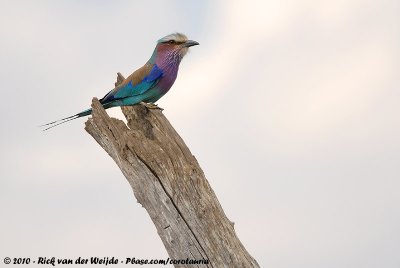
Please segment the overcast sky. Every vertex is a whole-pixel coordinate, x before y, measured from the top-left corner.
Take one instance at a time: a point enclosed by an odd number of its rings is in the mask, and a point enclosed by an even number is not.
[[[234,221],[237,234],[246,248],[262,267],[287,268],[351,268],[400,267],[400,73],[400,2],[396,0],[373,0],[331,1],[309,0],[265,1],[10,1],[0,0],[0,88],[2,96],[1,114],[0,247],[0,262],[6,257],[78,257],[105,256],[147,258],[166,258],[167,254],[146,211],[137,203],[129,185],[114,162],[83,129],[85,119],[80,119],[43,133],[36,126],[78,112],[88,107],[93,96],[101,97],[112,88],[117,72],[128,75],[147,61],[158,39],[173,32],[182,32],[200,43],[183,60],[176,83],[159,104],[198,160],[230,220]],[[116,107],[108,113],[118,117],[122,114]]]

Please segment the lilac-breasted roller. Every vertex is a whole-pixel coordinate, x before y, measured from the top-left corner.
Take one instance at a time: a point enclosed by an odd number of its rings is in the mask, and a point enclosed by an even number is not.
[[[99,100],[105,109],[113,107],[134,105],[143,102],[148,108],[158,108],[154,103],[169,91],[176,79],[180,63],[182,59],[186,54],[191,46],[199,45],[197,41],[189,40],[184,34],[178,33],[174,33],[161,38],[157,43],[152,55],[145,65],[138,69],[129,76],[119,85],[112,90]],[[78,118],[92,114],[92,109],[88,109],[74,115],[43,125],[48,126],[45,130]]]

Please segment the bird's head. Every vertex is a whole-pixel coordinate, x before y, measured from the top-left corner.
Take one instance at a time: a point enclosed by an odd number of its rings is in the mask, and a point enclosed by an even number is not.
[[[197,42],[192,40],[188,40],[188,39],[184,34],[180,33],[173,33],[162,38],[158,41],[152,57],[156,62],[157,58],[160,60],[176,61],[179,63],[182,58],[187,54],[189,47],[194,46],[200,44]]]

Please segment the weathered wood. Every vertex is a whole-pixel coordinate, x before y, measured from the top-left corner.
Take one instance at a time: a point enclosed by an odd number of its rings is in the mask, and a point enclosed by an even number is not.
[[[196,265],[200,267],[259,267],[255,259],[250,256],[235,234],[234,225],[226,216],[216,196],[198,163],[181,138],[160,110],[148,108],[142,105],[121,108],[127,120],[127,126],[123,121],[109,117],[95,97],[92,103],[93,112],[92,117],[87,120],[85,129],[113,159],[117,164],[129,182],[138,201],[146,209],[157,229],[159,235],[171,259],[209,259],[209,265]],[[118,73],[117,84],[123,80],[123,76]],[[196,267],[192,265],[174,265],[178,267]]]

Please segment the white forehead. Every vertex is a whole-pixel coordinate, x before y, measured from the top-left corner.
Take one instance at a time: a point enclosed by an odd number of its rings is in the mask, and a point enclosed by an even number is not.
[[[181,33],[175,33],[168,35],[164,37],[157,41],[160,43],[161,42],[165,42],[170,40],[174,40],[176,42],[184,42],[188,40],[186,36],[187,35],[185,35]]]

